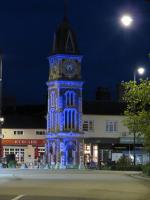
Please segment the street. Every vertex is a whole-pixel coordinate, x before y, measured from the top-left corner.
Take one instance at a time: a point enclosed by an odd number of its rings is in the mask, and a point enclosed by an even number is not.
[[[75,170],[25,170],[18,170],[0,169],[0,200],[64,200],[150,200],[150,181],[139,178],[138,173],[134,172],[118,172],[95,170],[81,170],[83,171]]]

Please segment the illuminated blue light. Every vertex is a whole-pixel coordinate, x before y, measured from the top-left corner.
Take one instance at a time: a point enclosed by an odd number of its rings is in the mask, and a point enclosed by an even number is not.
[[[54,160],[57,167],[60,163],[60,168],[64,168],[68,165],[79,165],[79,155],[80,157],[79,147],[80,141],[83,136],[81,124],[82,116],[82,91],[83,81],[79,80],[51,80],[47,82],[48,90],[48,115],[47,120],[48,118],[47,129],[47,134],[46,136],[48,144],[49,160],[50,164],[54,166]],[[50,65],[61,65],[63,59],[75,60],[80,64],[82,60],[82,55],[75,55],[57,54],[49,57],[48,58]],[[67,125],[65,128],[65,113],[69,114],[66,118]],[[69,99],[69,105],[68,103],[67,96]],[[51,150],[52,147],[52,152]]]
[[[79,61],[80,63],[82,60],[83,56],[81,55],[73,55],[61,54],[58,54],[50,56],[48,58],[50,64],[56,61],[56,59],[60,60],[65,59],[70,59],[75,60],[75,59]]]
[[[78,89],[82,90],[83,82],[84,81],[67,81],[61,80],[57,81],[53,80],[55,81],[49,81],[47,82],[47,86],[52,87],[57,87],[61,88],[72,87],[74,86],[74,89],[78,88]]]
[[[73,132],[62,132],[60,133],[48,133],[47,135],[47,139],[52,138],[58,138],[56,137],[60,138],[63,137],[61,138],[68,137],[83,137],[83,134],[85,133]]]

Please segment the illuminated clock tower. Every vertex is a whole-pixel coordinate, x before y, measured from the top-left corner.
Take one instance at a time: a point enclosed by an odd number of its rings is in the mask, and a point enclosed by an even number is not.
[[[81,67],[82,57],[79,53],[77,46],[76,37],[67,19],[65,17],[63,21],[59,26],[54,35],[53,45],[52,52],[48,59],[50,68],[49,71],[49,79],[47,83],[48,89],[48,101],[47,124],[47,147],[46,149],[47,161],[51,168],[58,168],[62,169],[69,168],[83,168],[84,164],[83,157],[83,143],[82,120],[82,89],[83,83],[81,79]]]

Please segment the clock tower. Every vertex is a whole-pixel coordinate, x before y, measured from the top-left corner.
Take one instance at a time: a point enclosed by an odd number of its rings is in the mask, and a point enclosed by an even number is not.
[[[48,165],[52,168],[58,168],[62,169],[69,168],[83,168],[84,164],[83,151],[83,143],[82,120],[82,87],[83,83],[81,79],[81,67],[82,57],[79,53],[77,45],[76,38],[75,34],[66,18],[64,18],[63,22],[59,25],[54,35],[53,46],[51,54],[48,59],[50,68],[49,69],[49,79],[47,83],[48,89],[48,100],[47,123],[47,132],[46,153]]]

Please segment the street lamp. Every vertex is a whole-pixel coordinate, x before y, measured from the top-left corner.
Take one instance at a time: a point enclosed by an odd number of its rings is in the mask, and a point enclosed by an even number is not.
[[[3,152],[2,139],[3,138],[2,133],[2,125],[4,122],[4,118],[2,117],[0,117],[0,160],[3,156]]]
[[[136,84],[136,74],[143,75],[145,72],[145,68],[143,67],[139,67],[135,69],[134,72],[134,84]],[[136,165],[136,131],[134,131],[133,134],[133,139],[134,139],[133,144],[133,148],[134,154],[133,152],[134,156],[134,165]],[[134,106],[135,108],[135,105]]]
[[[121,24],[125,27],[127,27],[127,28],[131,26],[133,22],[133,17],[131,15],[127,14],[123,15],[120,19]]]
[[[0,51],[0,160],[2,158],[3,154],[2,138],[2,125],[4,122],[4,118],[2,116],[2,54]]]
[[[139,67],[135,69],[134,72],[134,82],[136,82],[136,74],[143,75],[145,72],[145,68],[143,67]]]

